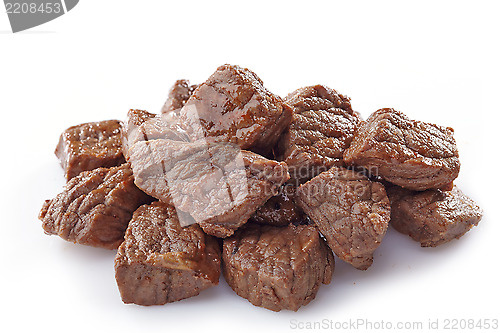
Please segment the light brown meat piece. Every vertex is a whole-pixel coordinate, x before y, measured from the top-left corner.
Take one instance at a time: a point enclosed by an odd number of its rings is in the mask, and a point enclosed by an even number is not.
[[[134,178],[129,164],[123,164],[119,167],[105,168],[98,168],[90,171],[86,171],[71,179],[66,185],[64,191],[51,200],[46,200],[39,216],[45,233],[52,235],[57,235],[66,240],[80,244],[111,249],[116,249],[123,240],[125,231],[135,209],[152,199],[134,185]]]
[[[141,305],[158,305],[176,301],[197,295],[203,290],[218,284],[220,273],[220,266],[221,262],[219,245],[215,239],[210,236],[205,235],[198,225],[194,225],[184,228],[180,226],[176,211],[173,207],[159,202],[148,205],[143,205],[135,211],[126,233],[124,241],[119,248],[115,260],[115,277],[124,303],[133,303]]]
[[[408,189],[420,191],[435,188],[447,188],[459,174],[460,164],[458,157],[458,152],[452,128],[411,120],[401,112],[391,109],[380,109],[372,114],[356,133],[351,145],[344,155],[346,163],[367,168],[372,175],[379,176],[391,183]]]
[[[315,227],[306,225],[279,227],[264,225],[249,224],[230,238],[225,239],[223,245],[223,271],[226,281],[238,295],[249,300],[254,306],[260,306],[275,311],[285,309],[296,311],[314,299],[321,284],[326,284],[330,283],[334,267],[334,259],[333,254],[318,233]]]
[[[281,160],[285,161],[289,167],[292,185],[297,186],[333,166],[344,166],[343,153],[349,147],[355,131],[359,124],[360,120],[357,114],[352,110],[349,98],[328,87],[321,85],[316,85],[298,89],[287,96],[284,101],[293,108],[293,117],[289,126],[282,136],[278,145],[278,154]]]
[[[162,114],[169,113],[181,109],[189,98],[190,98],[194,91],[199,85],[191,85],[188,80],[181,79],[176,81],[173,86],[169,89],[168,97],[161,111]]]
[[[400,232],[408,235],[416,241],[421,243],[421,247],[434,247],[448,242],[461,237],[480,221],[482,216],[482,211],[478,205],[455,186],[451,191],[433,190],[428,190],[420,192],[408,190],[394,186],[389,188],[387,192],[391,203],[391,225]]]
[[[104,121],[86,123],[70,127],[61,134],[59,142],[55,151],[55,154],[59,159],[67,180],[71,179],[83,171],[92,170],[99,167],[111,167],[120,165],[126,161],[122,153],[121,136],[122,123],[117,120],[108,120]]]
[[[185,124],[192,142],[205,138],[210,142],[228,142],[237,144],[241,149],[253,151],[267,156],[271,151],[283,131],[289,125],[292,115],[292,110],[280,97],[272,93],[264,87],[263,83],[257,75],[248,69],[231,65],[222,65],[206,81],[197,87],[180,112],[180,123]]]
[[[164,202],[173,204],[178,210],[189,214],[195,221],[181,219],[181,225],[197,222],[208,234],[220,237],[228,237],[239,227],[248,221],[251,215],[271,197],[277,194],[279,187],[289,178],[286,163],[273,161],[251,152],[242,150],[235,144],[225,143],[208,144],[202,141],[191,143],[159,139],[157,140],[138,142],[129,151],[129,158],[136,178],[135,183],[146,193]]]
[[[296,202],[311,219],[325,237],[329,246],[339,258],[349,263],[358,269],[365,270],[372,264],[374,251],[380,244],[387,230],[390,218],[390,204],[383,185],[378,182],[371,181],[363,173],[338,167],[334,167],[327,171],[322,173],[299,187]]]

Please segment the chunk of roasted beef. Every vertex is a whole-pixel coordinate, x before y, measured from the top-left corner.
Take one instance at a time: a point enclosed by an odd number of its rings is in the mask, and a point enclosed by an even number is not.
[[[66,240],[81,244],[112,249],[116,249],[123,240],[125,231],[134,211],[141,205],[152,199],[135,186],[132,171],[129,164],[124,164],[118,167],[106,168],[98,168],[90,171],[86,171],[71,179],[66,185],[64,191],[51,200],[46,200],[40,213],[39,217],[42,222],[42,227],[47,234],[57,235]]]
[[[314,226],[306,225],[279,227],[264,225],[249,224],[229,238],[223,240],[223,271],[226,281],[238,295],[249,300],[253,305],[260,306],[275,311],[286,309],[296,311],[314,299],[321,284],[329,284],[334,268],[334,258],[331,251],[320,236]]]
[[[197,295],[203,290],[218,284],[220,272],[220,250],[219,245],[215,239],[207,235],[196,225],[192,225],[185,228],[181,227],[174,207],[160,202],[156,202],[149,205],[143,205],[135,211],[126,233],[124,242],[120,245],[115,260],[115,275],[122,299],[124,303],[133,303],[141,305],[158,305],[180,300]]]
[[[454,179],[458,176],[460,167],[457,148],[452,128],[411,120],[401,112],[391,109],[380,109],[372,114],[358,130],[350,147],[345,153],[344,158],[346,163],[365,167],[375,176],[379,176],[391,183],[408,189],[420,191],[435,188],[449,188]]]
[[[122,123],[117,120],[107,120],[105,121],[86,123],[70,127],[61,134],[55,153],[59,159],[67,180],[71,179],[83,171],[92,170],[99,167],[109,167],[121,165],[125,161],[122,153],[121,138]]]
[[[338,257],[359,269],[364,270],[371,266],[375,249],[379,246],[387,230],[390,218],[390,204],[384,187],[381,183],[372,181],[363,173],[339,167],[334,167],[327,171],[322,173],[298,188],[297,203],[311,219],[326,238],[329,246]]]

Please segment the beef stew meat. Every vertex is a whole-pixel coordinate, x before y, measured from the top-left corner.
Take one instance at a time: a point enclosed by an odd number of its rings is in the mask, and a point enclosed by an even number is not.
[[[164,202],[174,204],[177,209],[190,215],[203,229],[206,233],[219,237],[228,237],[239,227],[248,221],[251,215],[271,197],[277,194],[279,187],[289,179],[286,163],[273,161],[251,152],[242,150],[237,145],[228,143],[217,143],[211,144],[201,141],[191,143],[160,139],[136,143],[129,151],[137,186],[150,195]],[[181,220],[181,225],[187,224]]]
[[[263,307],[277,312],[284,309],[296,311],[314,299],[321,284],[326,284],[330,283],[334,267],[334,259],[333,254],[318,233],[315,227],[306,225],[280,227],[265,225],[249,224],[229,238],[224,239],[223,246],[223,273],[227,282],[238,295],[250,301],[253,305]]]
[[[339,167],[333,167],[328,171],[324,172],[299,187],[296,202],[311,219],[325,237],[329,246],[340,259],[349,263],[357,269],[365,270],[373,263],[373,253],[380,244],[387,230],[390,218],[390,203],[383,185],[378,182],[371,181],[363,173]]]
[[[122,131],[122,148],[124,156],[128,161],[128,150],[135,142],[148,139],[147,138],[141,129],[141,125],[152,119],[156,118],[157,115],[144,110],[134,109],[128,110],[127,116],[128,120]]]
[[[301,208],[296,205],[293,199],[296,188],[290,184],[285,184],[280,189],[278,195],[272,197],[251,216],[250,221],[260,224],[267,224],[277,226],[284,226],[290,224],[302,224],[307,219]]]
[[[293,108],[293,117],[291,123],[281,138],[277,149],[281,159],[285,161],[289,167],[291,179],[296,186],[308,180],[333,166],[344,166],[343,153],[349,146],[360,120],[357,114],[352,110],[349,98],[338,93],[334,90],[322,85],[316,85],[298,89],[287,96],[284,101]]]
[[[104,121],[86,123],[71,127],[65,130],[61,135],[55,153],[59,159],[67,180],[71,179],[83,171],[92,170],[99,167],[108,167],[117,166],[125,162],[122,152],[121,141],[121,133],[122,125],[120,121],[116,120],[108,120]]]
[[[158,115],[142,110],[137,110],[133,109],[128,111],[128,118],[127,125],[123,131],[122,142],[124,154],[127,160],[129,158],[128,154],[129,150],[136,142],[143,141],[148,141],[158,139],[169,139],[179,141],[189,141],[186,131],[178,121],[175,115],[171,114],[166,114]]]
[[[123,164],[119,167],[99,168],[89,171],[85,171],[70,180],[66,185],[64,191],[51,200],[46,200],[39,215],[45,233],[52,235],[57,235],[66,240],[81,244],[111,249],[116,249],[123,240],[124,233],[135,209],[152,199],[134,185],[134,178],[129,164]]]
[[[419,192],[404,189],[399,187],[394,186],[387,189],[391,205],[391,224],[397,231],[408,235],[416,241],[421,243],[421,247],[434,247],[461,237],[474,226],[478,224],[482,217],[482,211],[476,203],[455,186],[451,191],[445,191],[433,189]]]
[[[428,189],[447,188],[458,175],[460,166],[456,144],[453,134],[453,129],[423,122],[410,120],[406,115],[393,109],[380,109],[372,114],[357,132],[350,147],[345,153],[344,158],[346,163],[365,167],[374,175],[379,176],[391,183],[408,189],[422,191]]]
[[[219,245],[215,239],[210,236],[205,235],[198,225],[192,225],[185,228],[181,227],[175,210],[172,206],[159,202],[155,202],[150,205],[143,205],[136,210],[126,232],[124,242],[120,245],[115,260],[115,275],[122,299],[124,303],[133,303],[141,305],[158,305],[176,301],[198,295],[203,290],[218,284],[220,273],[221,257]]]
[[[171,88],[168,94],[168,97],[161,111],[162,114],[169,113],[173,111],[180,110],[191,96],[198,85],[190,85],[189,80],[180,79],[182,80],[177,80]]]
[[[264,87],[263,83],[257,75],[248,69],[237,66],[222,65],[208,79],[195,90],[181,111],[181,122],[187,125],[192,142],[205,137],[211,142],[230,142],[239,145],[241,149],[250,150],[264,155],[269,154],[280,135],[290,122],[292,115],[292,110],[280,97],[272,93]]]

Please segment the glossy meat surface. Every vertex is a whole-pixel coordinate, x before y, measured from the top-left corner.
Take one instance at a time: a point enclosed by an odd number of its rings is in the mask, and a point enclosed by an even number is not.
[[[188,80],[181,79],[176,81],[173,86],[169,89],[168,97],[161,111],[162,114],[167,113],[181,109],[189,98],[190,98],[194,91],[199,85],[191,85]]]
[[[330,283],[334,267],[334,258],[332,253],[318,233],[315,227],[305,225],[281,227],[262,225],[249,224],[229,238],[225,239],[223,245],[223,273],[226,280],[233,290],[240,296],[250,301],[253,305],[263,307],[275,311],[286,309],[296,311],[314,299],[321,284],[326,284]]]
[[[390,218],[390,204],[384,186],[380,183],[371,181],[362,173],[338,167],[333,167],[328,171],[322,173],[299,187],[297,198],[296,202],[311,219],[325,237],[330,247],[339,258],[362,270],[366,269],[372,264],[374,251],[380,244],[387,230]]]
[[[174,114],[164,114],[160,115],[148,112],[144,110],[132,109],[128,111],[127,117],[128,119],[122,133],[122,139],[123,153],[128,161],[129,155],[129,149],[136,143],[140,141],[146,141],[158,139],[170,139],[178,141],[189,141],[186,131],[178,121]]]
[[[39,217],[42,222],[42,227],[47,234],[57,235],[66,240],[81,244],[112,249],[116,249],[122,241],[125,231],[135,209],[144,203],[150,201],[149,197],[135,186],[131,168],[127,163],[118,167],[106,168],[98,168],[91,171],[86,171],[71,179],[66,185],[64,191],[51,200],[46,200],[40,213]]]
[[[106,120],[106,121],[86,123],[71,127],[65,130],[61,135],[55,153],[59,159],[67,180],[71,179],[83,171],[92,170],[99,167],[108,167],[117,166],[125,162],[122,152],[121,141],[121,133],[122,125],[120,121],[116,120]]]
[[[349,98],[340,94],[328,87],[321,85],[316,85],[298,89],[287,96],[284,101],[291,106],[293,111],[293,117],[291,123],[280,139],[278,147],[280,158],[288,164],[293,184],[297,186],[333,166],[344,166],[343,153],[349,146],[360,120],[357,114],[352,110]]]
[[[289,177],[286,164],[282,162],[273,161],[251,152],[240,150],[238,146],[228,143],[208,144],[202,141],[191,143],[159,139],[136,143],[129,151],[137,186],[150,195],[164,202],[174,204],[177,209],[190,215],[195,221],[181,220],[182,225],[196,222],[209,234],[219,237],[228,237],[239,227],[245,223],[255,211],[277,192],[279,188]]]
[[[391,203],[391,223],[394,228],[400,232],[408,235],[416,241],[421,243],[421,247],[434,247],[448,242],[461,237],[480,221],[482,216],[482,211],[476,203],[455,186],[451,191],[432,190],[428,190],[420,192],[408,190],[394,186],[387,190]]]
[[[243,149],[267,155],[272,149],[282,132],[288,125],[292,116],[292,112],[289,106],[285,104],[281,98],[267,90],[258,76],[248,69],[231,65],[222,65],[208,79],[195,90],[180,112],[181,116],[180,122],[186,125],[192,142],[203,138],[208,138],[209,142],[217,141],[235,143]]]
[[[141,305],[158,305],[176,301],[197,295],[203,290],[218,284],[220,273],[220,248],[216,240],[210,236],[205,235],[198,225],[194,225],[184,228],[180,226],[176,211],[172,206],[158,202],[148,205],[144,205],[136,210],[125,235],[125,239],[119,248],[115,260],[115,277],[124,303],[133,303]]]
[[[446,188],[458,176],[460,165],[456,144],[453,134],[453,129],[423,122],[411,120],[401,112],[391,109],[380,109],[372,114],[357,132],[350,147],[345,153],[344,158],[346,163],[365,167],[374,175],[379,176],[391,183],[408,189],[420,191],[435,188]]]
[[[284,226],[290,224],[301,224],[306,222],[307,218],[300,207],[296,205],[293,199],[296,191],[296,187],[289,184],[285,184],[280,189],[278,194],[272,197],[253,214],[250,219],[253,222],[261,224],[267,224],[277,226]]]

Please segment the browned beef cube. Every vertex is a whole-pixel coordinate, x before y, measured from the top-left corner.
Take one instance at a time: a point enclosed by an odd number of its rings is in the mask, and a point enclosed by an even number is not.
[[[338,167],[334,167],[327,171],[322,173],[298,188],[297,203],[311,219],[326,238],[329,246],[338,257],[359,269],[365,270],[373,263],[373,251],[378,247],[386,232],[390,218],[390,204],[384,186],[380,183],[371,181],[362,173]]]
[[[211,141],[236,143],[243,149],[265,154],[270,152],[282,132],[288,125],[292,116],[291,108],[283,102],[279,96],[273,94],[263,86],[263,83],[257,75],[248,69],[237,66],[222,65],[202,84],[195,90],[181,111],[181,123],[187,124],[192,142],[205,137],[209,137]]]
[[[277,226],[284,226],[290,224],[301,224],[307,221],[307,217],[303,212],[301,208],[296,205],[293,199],[296,191],[296,187],[290,184],[285,184],[280,189],[278,195],[272,197],[251,216],[250,221],[261,224],[267,224]]]
[[[40,213],[39,217],[42,222],[42,227],[47,234],[57,235],[66,240],[81,244],[112,249],[116,249],[123,240],[124,233],[135,209],[151,199],[134,185],[134,178],[129,164],[123,164],[119,167],[105,168],[98,168],[90,171],[86,171],[71,179],[66,185],[64,191],[51,200],[46,200]]]
[[[132,109],[127,113],[128,120],[122,131],[122,150],[125,157],[128,161],[128,150],[135,142],[139,141],[144,140],[144,136],[141,130],[140,131],[140,126],[149,120],[154,119],[157,115],[144,110]]]
[[[139,141],[146,141],[158,139],[170,139],[180,141],[187,141],[189,140],[185,131],[177,120],[174,115],[159,115],[148,112],[144,110],[131,109],[128,113],[128,121],[122,132],[122,143],[124,155],[128,161],[128,152],[131,146],[132,146]]]
[[[251,152],[241,150],[238,146],[228,143],[208,144],[202,141],[191,143],[159,139],[157,140],[137,142],[129,151],[129,159],[133,168],[137,186],[150,195],[164,202],[173,203],[178,210],[187,213],[209,234],[219,237],[228,237],[249,219],[251,215],[271,197],[276,194],[279,188],[289,178],[286,163],[273,161]],[[181,225],[192,223],[181,219]]]
[[[198,225],[192,225],[185,228],[181,227],[175,210],[172,206],[158,202],[148,205],[143,205],[135,211],[126,233],[124,242],[120,245],[115,260],[115,277],[124,303],[133,303],[141,305],[158,305],[180,300],[197,295],[203,290],[218,284],[220,273],[220,248],[216,240],[210,236],[205,235]]]
[[[288,164],[292,183],[297,186],[333,166],[344,166],[343,153],[349,146],[360,120],[357,114],[352,110],[349,98],[338,93],[333,89],[320,85],[316,85],[298,89],[287,96],[284,101],[293,108],[293,117],[291,123],[281,138],[278,147],[278,155]]]
[[[314,299],[321,284],[326,284],[330,283],[334,267],[334,258],[331,251],[320,236],[314,226],[305,225],[281,227],[262,225],[249,224],[229,238],[223,240],[223,273],[227,282],[238,295],[250,301],[253,305],[263,307],[275,311],[286,309],[296,311]]]
[[[420,191],[433,188],[446,188],[458,175],[460,167],[457,148],[453,135],[453,129],[423,122],[410,120],[406,115],[393,109],[380,109],[372,114],[357,132],[351,145],[344,155],[346,163],[365,167],[373,174],[381,177],[389,182],[408,189]]]
[[[461,237],[474,226],[478,224],[482,216],[482,211],[478,205],[455,186],[451,191],[445,191],[432,189],[420,192],[408,190],[393,186],[387,190],[391,204],[391,225],[400,232],[408,235],[418,242],[420,242],[422,247],[434,247]]]
[[[68,128],[61,134],[59,142],[55,151],[56,156],[59,158],[65,173],[65,177],[69,180],[83,171],[92,170],[99,167],[108,167],[117,166],[125,162],[122,152],[121,141],[121,122],[117,120],[106,120],[106,121],[86,123]]]
[[[171,88],[168,94],[168,97],[162,109],[161,113],[167,113],[181,109],[189,98],[190,98],[194,91],[199,85],[190,85],[189,80],[180,79],[182,80],[177,80]]]

